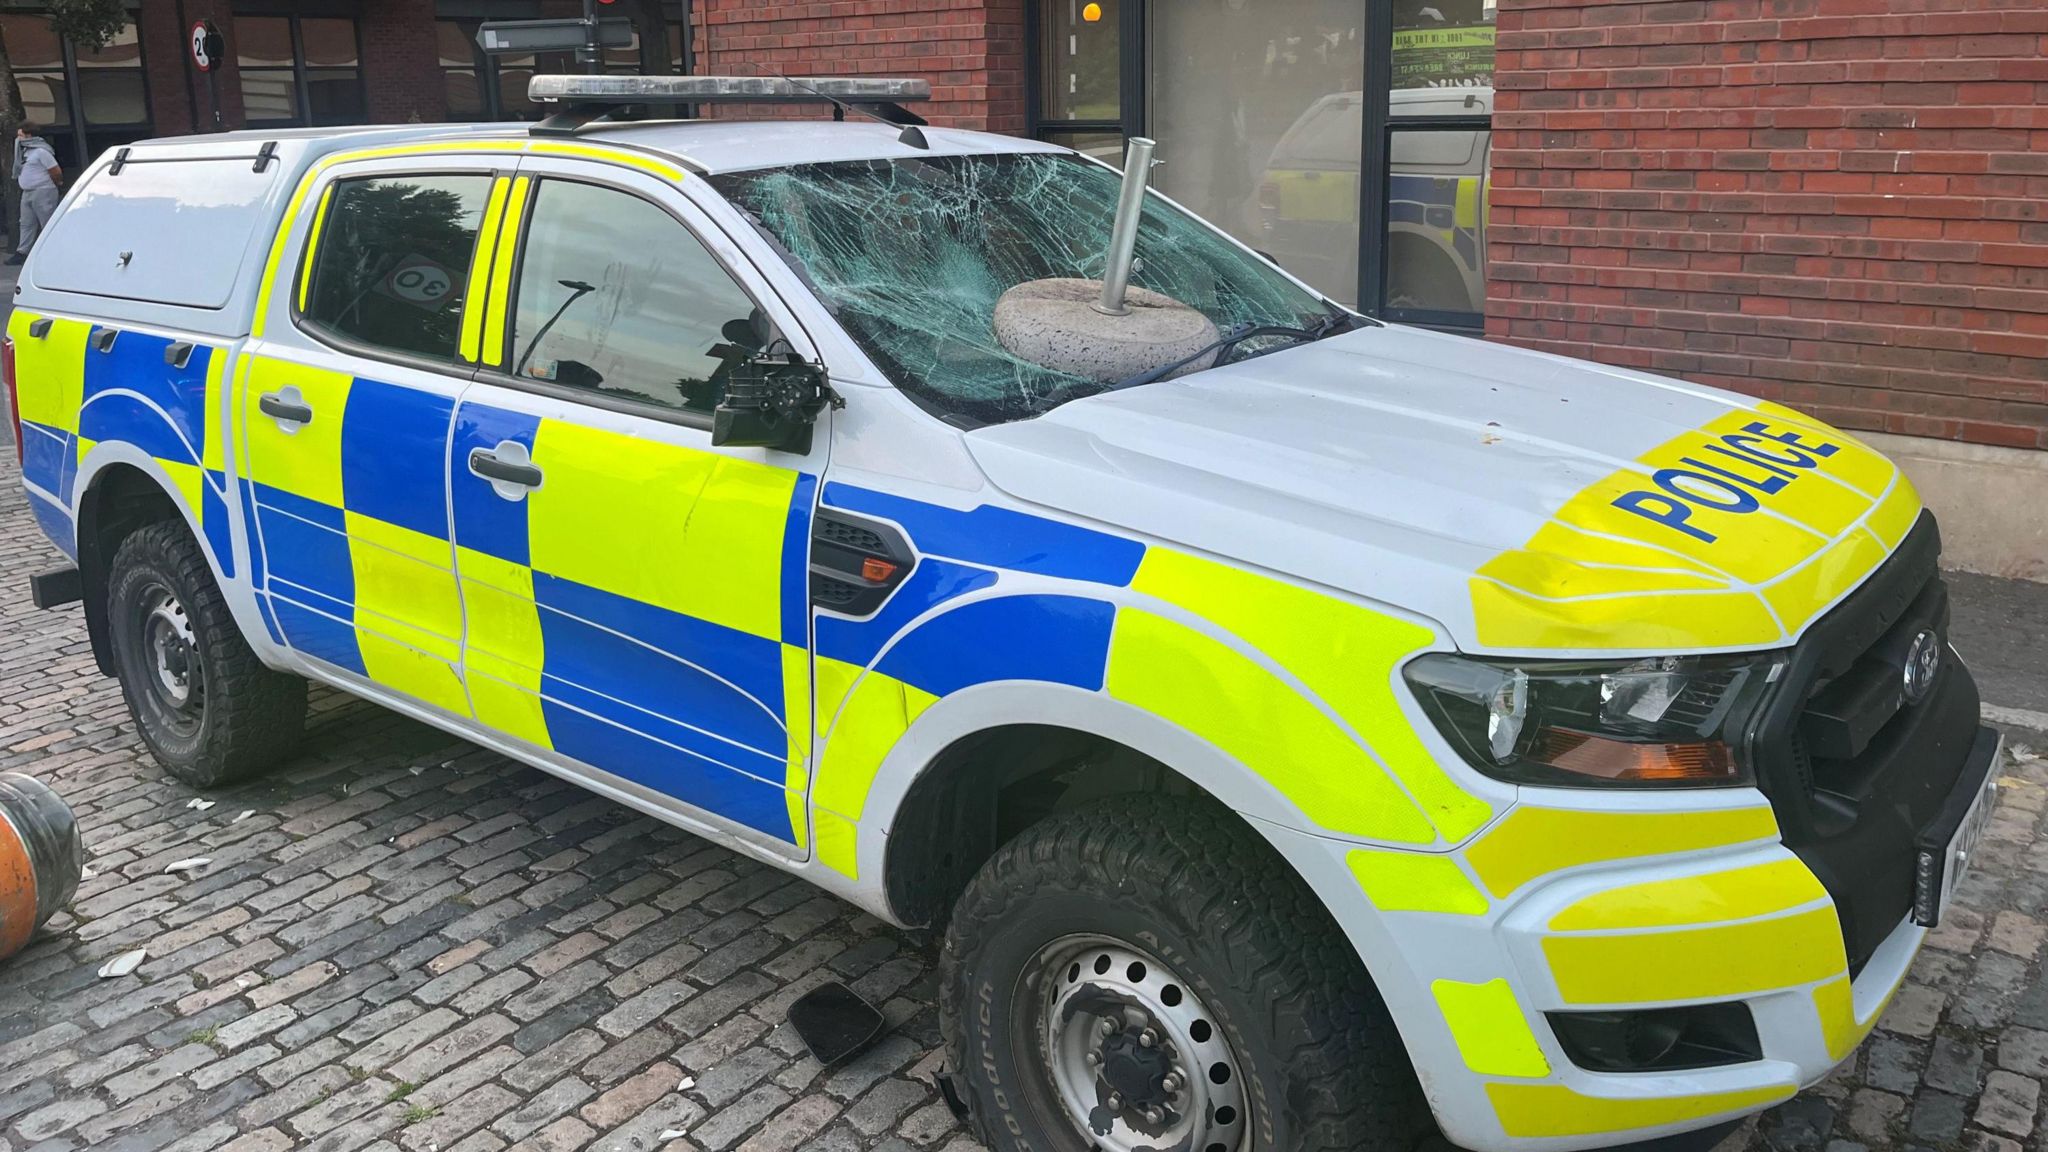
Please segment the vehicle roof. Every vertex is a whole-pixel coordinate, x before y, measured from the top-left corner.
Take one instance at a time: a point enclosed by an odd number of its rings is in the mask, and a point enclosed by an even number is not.
[[[797,164],[870,159],[895,159],[925,156],[1067,151],[1057,145],[997,134],[933,127],[920,128],[929,146],[922,150],[900,142],[898,126],[865,121],[778,121],[700,120],[593,126],[578,134],[578,138],[627,144],[670,154],[709,173],[748,170]]]
[[[1067,151],[1056,145],[1004,135],[935,127],[921,128],[929,147],[921,150],[900,142],[898,126],[859,120],[840,122],[825,120],[773,121],[710,119],[591,124],[574,135],[576,141],[620,144],[668,156],[708,174],[810,163],[927,156]],[[250,145],[273,140],[307,140],[320,153],[347,146],[488,138],[519,138],[528,134],[529,124],[495,122],[474,124],[378,125],[335,128],[256,130],[169,138],[149,143],[218,146]]]

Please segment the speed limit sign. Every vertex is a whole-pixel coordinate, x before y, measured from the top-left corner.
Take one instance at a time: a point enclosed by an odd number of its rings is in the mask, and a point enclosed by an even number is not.
[[[209,20],[199,20],[190,29],[189,46],[191,59],[197,70],[203,73],[211,72],[221,64],[225,50],[224,39]]]
[[[377,286],[379,293],[428,312],[439,311],[454,287],[454,277],[448,268],[422,255],[412,254],[400,260]]]

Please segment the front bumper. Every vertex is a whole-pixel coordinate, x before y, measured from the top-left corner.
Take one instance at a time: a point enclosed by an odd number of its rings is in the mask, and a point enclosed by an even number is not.
[[[1479,1152],[1597,1148],[1701,1129],[1776,1104],[1824,1076],[1863,1040],[1902,981],[1928,930],[1903,915],[1852,973],[1833,899],[1799,857],[1784,846],[1771,808],[1759,792],[1722,794],[1545,793],[1543,807],[1525,800],[1458,851],[1438,856],[1383,852],[1274,826],[1262,828],[1321,895],[1364,958],[1398,1023],[1439,1122],[1452,1142]],[[1759,1059],[1679,1071],[1598,1072],[1576,1065],[1550,1024],[1548,1013],[1665,1008],[1730,1002],[1744,1005],[1755,1024]],[[1954,788],[1977,790],[1996,769],[1996,741],[1976,745]]]

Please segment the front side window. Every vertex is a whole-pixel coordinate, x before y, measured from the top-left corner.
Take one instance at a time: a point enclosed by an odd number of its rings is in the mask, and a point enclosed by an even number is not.
[[[413,175],[342,180],[331,185],[314,256],[304,318],[332,333],[377,348],[445,361],[455,359],[468,272],[493,177],[478,175]]]
[[[688,228],[660,207],[627,192],[564,180],[545,180],[539,185],[520,265],[512,327],[511,372],[515,376],[675,410],[709,413],[717,403],[725,369],[745,344],[755,306]]]
[[[1010,287],[1043,278],[1100,278],[1120,185],[1119,173],[1067,153],[1022,153],[814,164],[713,176],[713,186],[766,229],[874,362],[919,403],[953,424],[969,427],[1028,418],[1108,386],[1017,357],[997,342],[992,326],[997,301]],[[1309,326],[1331,315],[1335,307],[1159,196],[1149,196],[1141,218],[1132,283],[1171,297],[1205,314],[1223,332],[1245,325]],[[1256,341],[1238,345],[1238,355],[1262,349]]]

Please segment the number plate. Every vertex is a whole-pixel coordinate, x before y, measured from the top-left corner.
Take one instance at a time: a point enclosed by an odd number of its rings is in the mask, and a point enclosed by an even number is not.
[[[1929,928],[1936,927],[1946,915],[1958,885],[1972,867],[1978,846],[1995,810],[2000,761],[2003,742],[1994,753],[1990,768],[1969,807],[1942,851],[1934,852],[1922,847],[1916,877],[1915,920]]]

